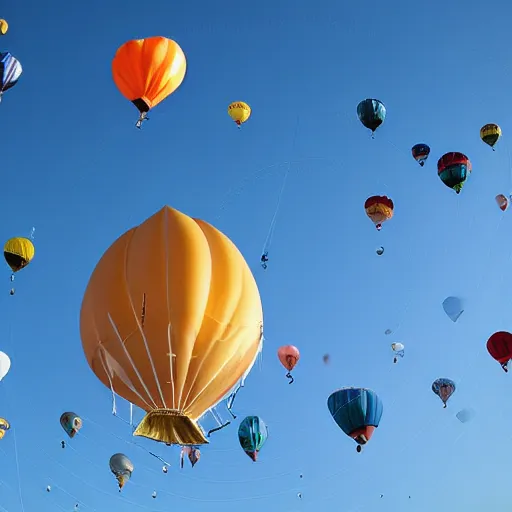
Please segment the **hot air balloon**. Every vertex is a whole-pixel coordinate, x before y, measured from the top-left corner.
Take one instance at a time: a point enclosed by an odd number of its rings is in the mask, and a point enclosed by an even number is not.
[[[65,432],[67,433],[70,438],[73,438],[76,434],[82,427],[82,421],[79,416],[72,412],[64,412],[60,418],[60,423]]]
[[[17,84],[22,73],[22,67],[19,61],[8,52],[0,53],[0,100],[1,102],[3,93]]]
[[[4,19],[0,19],[0,36],[1,36],[5,35],[8,31],[9,25],[8,27],[8,22]]]
[[[365,99],[358,104],[357,109],[357,114],[361,122],[364,126],[372,131],[372,137],[373,139],[375,130],[384,122],[386,115],[386,109],[383,103],[376,99]]]
[[[392,342],[391,347],[394,353],[394,363],[397,363],[398,359],[398,357],[403,358],[404,356],[404,345],[401,343],[393,343]]]
[[[440,158],[437,165],[438,167],[438,174],[442,182],[448,187],[453,189],[458,195],[470,174],[472,169],[471,163],[467,156],[459,152],[450,152],[452,153],[447,153]]]
[[[5,435],[8,430],[10,430],[10,426],[9,422],[5,419],[4,418],[0,418],[0,439],[2,439]]]
[[[238,126],[240,128],[242,124],[248,120],[251,115],[251,110],[250,106],[246,103],[241,101],[231,103],[228,107],[228,114],[232,119]]]
[[[248,416],[240,423],[238,431],[238,436],[240,444],[245,453],[255,462],[256,462],[259,452],[265,443],[268,437],[268,429],[264,421],[259,416]]]
[[[457,419],[461,422],[464,423],[471,421],[474,417],[475,416],[475,412],[474,410],[470,408],[465,408],[467,409],[463,409],[456,414]]]
[[[9,357],[6,353],[0,351],[0,381],[2,381],[8,373],[10,369],[11,365],[11,361]]]
[[[508,363],[512,358],[512,334],[505,331],[500,331],[493,334],[487,341],[487,349],[492,358],[500,363],[504,371],[508,373]]]
[[[392,200],[386,196],[370,196],[365,202],[364,207],[367,215],[375,225],[377,230],[381,231],[382,224],[393,217],[394,209],[394,205]]]
[[[435,394],[439,396],[443,403],[445,409],[447,406],[447,402],[456,390],[456,385],[452,380],[444,378],[439,378],[434,381],[432,385],[432,390]]]
[[[497,204],[501,211],[506,211],[509,205],[509,200],[506,196],[502,194],[498,194],[495,198]]]
[[[83,349],[90,367],[103,384],[125,399],[148,412],[133,434],[170,444],[197,445],[208,443],[197,421],[202,415],[219,403],[253,365],[263,340],[263,312],[257,284],[243,256],[227,237],[211,225],[166,206],[140,225],[127,231],[105,252],[91,276],[82,302],[80,326]]]
[[[141,114],[136,124],[136,128],[141,128],[142,123],[147,117],[147,113],[175,91],[182,83],[186,73],[186,58],[180,46],[175,41],[162,37],[151,37],[143,39],[132,40],[125,43],[118,49],[112,62],[112,73],[114,82],[122,95],[134,104]]]
[[[464,311],[463,301],[458,297],[450,296],[445,299],[442,304],[444,310],[446,314],[453,322],[457,322],[457,321]]]
[[[480,131],[480,136],[483,142],[489,145],[495,152],[494,146],[498,141],[502,134],[501,128],[496,124],[487,124],[482,127]]]
[[[329,354],[324,354],[323,359],[324,364],[328,364],[330,362],[330,358]]]
[[[13,282],[15,273],[27,266],[32,260],[35,254],[35,247],[30,239],[21,237],[12,238],[7,241],[4,246],[4,258],[12,271],[11,280]]]
[[[419,165],[423,167],[430,153],[430,147],[425,144],[421,143],[413,146],[411,150],[413,158],[419,163]]]
[[[200,459],[201,454],[199,448],[192,446],[185,446],[181,448],[180,460],[180,464],[182,469],[184,465],[184,459],[185,455],[187,455],[192,467],[196,466],[195,465]]]
[[[379,425],[383,411],[383,406],[382,402],[376,393],[370,389],[362,388],[346,387],[332,393],[329,397],[327,402],[328,408],[334,420],[344,433],[354,439],[358,444],[356,451],[361,452],[361,446],[366,444],[372,436],[375,430]]]
[[[110,469],[118,481],[119,493],[130,478],[134,469],[133,464],[127,456],[121,453],[115,453],[110,459],[109,463]]]
[[[382,246],[381,246],[376,249],[376,254],[379,256],[383,255],[385,251],[384,247]]]
[[[300,353],[296,346],[290,345],[279,347],[278,352],[278,356],[279,360],[284,367],[289,372],[285,375],[290,380],[289,384],[293,384],[294,380],[290,372],[291,372],[298,362],[300,358]]]

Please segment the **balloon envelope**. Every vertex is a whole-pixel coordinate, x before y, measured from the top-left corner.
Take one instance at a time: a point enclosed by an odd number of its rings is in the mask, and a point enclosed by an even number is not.
[[[470,408],[465,408],[460,411],[456,414],[457,420],[458,418],[460,422],[465,423],[470,421],[474,418],[475,414],[474,410]]]
[[[457,321],[464,311],[463,301],[459,297],[451,296],[444,300],[442,305],[444,310],[446,314],[453,322],[457,322]]]
[[[0,351],[0,381],[3,380],[8,373],[10,369],[11,365],[11,361],[8,355],[3,352]]]

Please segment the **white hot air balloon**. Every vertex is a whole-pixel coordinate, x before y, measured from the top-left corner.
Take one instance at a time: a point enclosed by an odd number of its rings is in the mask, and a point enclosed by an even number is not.
[[[3,352],[0,351],[0,381],[3,380],[8,373],[10,369],[11,365],[11,361],[8,355]]]
[[[391,347],[394,353],[394,363],[397,363],[399,357],[403,358],[404,356],[404,350],[405,348],[403,344],[398,342],[396,342],[391,344]]]

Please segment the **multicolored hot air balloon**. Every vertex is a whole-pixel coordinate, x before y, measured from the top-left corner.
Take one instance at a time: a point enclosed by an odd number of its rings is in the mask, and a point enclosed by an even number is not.
[[[453,322],[457,322],[457,321],[464,311],[464,307],[462,299],[458,297],[453,296],[449,296],[443,301],[442,305],[443,309],[446,314]]]
[[[70,438],[73,438],[76,434],[82,427],[82,421],[79,416],[72,412],[64,412],[60,418],[60,423],[65,432],[67,433]]]
[[[297,347],[290,345],[282,346],[278,349],[278,356],[279,360],[284,367],[289,372],[285,375],[290,380],[289,384],[293,384],[294,380],[291,374],[291,372],[298,362],[300,358],[300,353]]]
[[[131,461],[127,456],[121,453],[116,453],[110,458],[109,465],[111,471],[117,479],[120,493],[126,483],[130,478],[134,469],[133,463]]]
[[[252,112],[250,106],[246,103],[242,101],[232,102],[228,107],[228,114],[231,118],[237,125],[240,128],[242,124],[246,122],[250,117]]]
[[[184,466],[184,459],[185,455],[187,455],[192,467],[192,469],[200,459],[201,455],[200,451],[197,447],[193,446],[183,446],[181,450],[180,457],[180,465],[182,469]]]
[[[480,131],[480,136],[483,142],[490,146],[494,152],[495,150],[495,145],[498,141],[502,134],[501,128],[496,124],[487,124],[482,127]]]
[[[405,347],[402,343],[396,342],[398,343],[393,343],[391,344],[391,348],[394,353],[394,363],[398,363],[398,357],[403,358],[404,356],[404,351]]]
[[[83,349],[90,367],[104,385],[128,401],[148,412],[133,434],[169,444],[198,445],[208,442],[198,423],[199,418],[223,399],[250,370],[261,348],[263,337],[263,312],[257,284],[244,258],[236,247],[225,235],[209,224],[166,206],[140,225],[124,233],[104,254],[93,272],[83,298],[80,319],[80,327]]]
[[[430,148],[427,144],[420,143],[413,146],[411,150],[413,158],[419,163],[419,165],[423,167],[430,153]]]
[[[7,21],[4,19],[0,19],[0,36],[1,36],[5,35],[8,31],[9,26]]]
[[[441,399],[443,403],[445,409],[447,406],[447,402],[456,390],[455,382],[449,379],[443,378],[439,378],[434,381],[432,385],[432,391]]]
[[[136,124],[136,128],[141,128],[142,122],[146,119],[149,111],[178,89],[184,79],[187,67],[185,54],[176,41],[162,37],[150,37],[145,39],[131,40],[123,44],[117,51],[112,62],[112,73],[114,82],[123,96],[134,104],[141,114]]]
[[[10,426],[9,422],[5,419],[4,418],[0,418],[0,439],[2,439],[5,435],[8,430],[10,430]]]
[[[498,206],[503,212],[507,210],[509,205],[509,200],[506,196],[502,194],[498,194],[495,198],[496,202]]]
[[[487,342],[487,349],[492,358],[501,364],[504,371],[508,373],[508,363],[512,358],[512,334],[505,331],[499,331],[490,336]]]
[[[358,444],[356,451],[361,452],[361,446],[366,444],[371,438],[375,430],[379,425],[383,411],[383,406],[382,402],[376,393],[370,389],[362,388],[346,387],[332,393],[329,397],[327,402],[328,408],[334,420],[344,433],[354,439]]]
[[[452,153],[447,153],[440,158],[437,165],[438,169],[438,175],[442,182],[448,187],[454,190],[458,194],[459,194],[472,169],[471,163],[467,156],[459,152],[450,152]]]
[[[371,130],[373,139],[374,133],[379,126],[384,122],[386,115],[386,109],[383,103],[376,99],[365,99],[358,104],[357,109],[357,114],[360,121],[365,127]]]
[[[259,416],[248,416],[239,424],[238,435],[240,444],[245,453],[255,462],[256,462],[259,452],[265,443],[268,437],[268,429],[264,421]]]
[[[392,200],[386,196],[370,196],[365,202],[364,207],[367,215],[375,225],[377,230],[381,230],[383,223],[389,220],[393,217],[394,209],[394,204]]]
[[[2,99],[2,94],[9,89],[15,86],[19,80],[23,70],[19,61],[9,52],[0,53],[0,102]]]

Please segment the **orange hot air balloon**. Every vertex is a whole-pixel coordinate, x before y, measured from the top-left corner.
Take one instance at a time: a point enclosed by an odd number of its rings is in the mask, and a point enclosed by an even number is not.
[[[208,443],[197,421],[202,415],[221,401],[251,367],[260,349],[263,337],[263,312],[257,284],[244,258],[236,247],[225,235],[209,224],[166,206],[140,225],[129,230],[114,242],[101,258],[90,279],[82,302],[80,327],[83,349],[90,367],[103,384],[122,397],[147,412],[134,434],[170,444],[195,445]]]
[[[386,196],[373,196],[366,199],[364,207],[367,215],[375,225],[377,230],[381,230],[383,223],[393,217],[394,205],[392,200]]]
[[[298,362],[300,358],[300,353],[297,347],[290,345],[282,346],[278,349],[278,357],[281,363],[288,371],[286,377],[290,380],[289,384],[293,384],[294,380],[290,372],[291,372]]]
[[[498,206],[502,211],[506,211],[509,205],[509,200],[506,196],[502,194],[498,194],[495,198],[496,202]]]
[[[181,85],[186,73],[186,58],[182,49],[175,41],[162,37],[151,37],[145,39],[131,40],[122,45],[117,51],[112,62],[112,69],[113,79],[121,94],[134,104],[140,112],[140,116],[136,126],[140,129],[142,123],[147,117],[147,113],[171,94]]]

